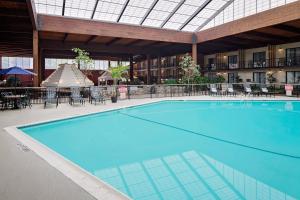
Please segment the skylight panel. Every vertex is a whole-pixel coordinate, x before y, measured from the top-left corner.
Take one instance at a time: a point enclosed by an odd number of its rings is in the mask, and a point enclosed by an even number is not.
[[[63,0],[35,0],[35,2],[36,8],[38,13],[50,14],[55,15],[62,15],[62,12]]]
[[[181,0],[159,0],[157,4],[156,5],[153,10],[159,11],[163,11],[171,13],[176,6],[177,6],[180,1]]]
[[[181,30],[191,32],[197,31],[195,30],[199,27],[194,25],[189,24],[187,25]]]
[[[96,3],[96,0],[84,0],[86,1],[78,0],[66,0],[65,5],[65,15],[67,16],[83,18],[91,18],[92,13]]]
[[[126,0],[103,0],[99,1],[96,9],[95,14],[93,19],[103,20],[107,21],[116,22],[121,12]]]
[[[164,28],[178,30],[181,25],[183,24],[179,23],[174,23],[169,21],[165,24]]]
[[[134,24],[139,24],[147,12],[150,8],[154,1],[155,0],[130,0],[120,20],[120,22]]]
[[[224,5],[228,2],[224,0],[214,0],[210,2],[206,7],[206,8],[216,10],[218,10],[224,6],[222,5]]]
[[[144,21],[143,25],[147,26],[156,27],[160,27],[160,25],[161,25],[163,21],[159,20],[156,20],[148,18]]]

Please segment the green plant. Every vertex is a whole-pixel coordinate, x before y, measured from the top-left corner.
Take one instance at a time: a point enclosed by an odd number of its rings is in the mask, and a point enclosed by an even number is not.
[[[111,74],[112,79],[113,77],[114,85],[118,85],[117,84],[118,80],[119,80],[126,76],[128,73],[129,66],[128,66],[119,65],[115,67],[110,67],[108,70]],[[117,87],[115,86],[115,90],[114,88],[112,95],[112,98],[116,98],[117,94],[118,90],[117,92]]]
[[[214,83],[224,83],[225,82],[225,78],[223,76],[219,75],[217,75],[213,80]]]
[[[75,62],[80,70],[83,71],[83,72],[86,76],[91,75],[91,70],[93,67],[93,61],[90,57],[89,54],[90,56],[89,52],[86,51],[82,49],[78,48],[73,48],[72,51],[76,54],[75,61]]]
[[[195,63],[192,57],[188,54],[184,55],[179,63],[179,68],[181,69],[182,75],[182,82],[185,83],[190,84],[193,80],[195,76],[199,76],[199,72],[198,70],[199,66]]]
[[[122,79],[122,78],[127,76],[128,72],[129,66],[127,66],[119,65],[115,67],[111,67],[107,70],[111,73],[111,77],[112,77],[114,81],[114,85],[116,85],[118,80]]]
[[[206,84],[210,82],[209,78],[205,76],[195,76],[194,79],[194,83],[197,84]]]
[[[177,84],[177,83],[176,79],[168,79],[164,81],[164,84]]]

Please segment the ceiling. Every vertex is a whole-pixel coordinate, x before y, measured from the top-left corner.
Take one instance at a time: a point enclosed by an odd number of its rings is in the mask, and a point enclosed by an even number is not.
[[[206,29],[215,26],[251,15],[279,6],[296,1],[296,0],[226,0],[35,0],[36,8],[38,13],[88,19],[93,20],[98,20],[119,23],[168,29],[193,32]]]

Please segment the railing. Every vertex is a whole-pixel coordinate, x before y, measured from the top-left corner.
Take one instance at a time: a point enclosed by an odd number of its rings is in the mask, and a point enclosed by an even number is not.
[[[258,61],[253,60],[241,61],[237,63],[232,63],[226,64],[228,63],[209,64],[202,68],[203,71],[209,71],[222,70],[241,69],[255,69],[274,68],[293,67],[300,67],[300,57],[298,56],[299,57],[287,58],[280,58],[274,59],[256,60]]]
[[[193,96],[210,95],[210,84],[192,84],[188,85],[178,84],[172,85],[135,85],[113,86],[99,86],[103,95],[106,99],[110,99],[114,92],[116,87],[125,87],[126,89],[125,99],[132,99],[153,98],[174,97],[189,96]],[[46,94],[46,88],[36,87],[27,87],[25,88],[0,88],[0,93],[4,92],[11,92],[14,94],[24,94],[28,96],[32,104],[36,104],[43,103],[43,99]],[[262,85],[267,86],[271,95],[285,95],[285,84],[268,84],[250,83],[246,83],[250,85],[253,91],[256,95],[260,95]],[[58,88],[57,91],[59,99],[59,103],[65,103],[69,102],[70,92],[70,88]],[[244,94],[244,83],[232,83],[234,90],[237,94]],[[215,84],[219,91],[219,94],[226,94],[226,84]],[[82,88],[81,92],[84,98],[90,99],[90,88]],[[293,93],[294,96],[299,96],[300,92],[300,84],[293,84],[294,88]],[[117,98],[121,99],[120,93]]]

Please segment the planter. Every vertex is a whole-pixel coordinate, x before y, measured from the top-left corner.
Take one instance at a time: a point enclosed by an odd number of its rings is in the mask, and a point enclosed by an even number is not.
[[[117,96],[112,96],[111,99],[112,104],[113,103],[117,103]]]

